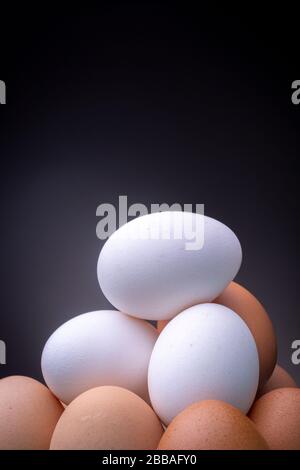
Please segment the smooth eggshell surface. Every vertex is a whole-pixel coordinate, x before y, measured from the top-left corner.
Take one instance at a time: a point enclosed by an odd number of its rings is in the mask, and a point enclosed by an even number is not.
[[[156,448],[163,433],[163,428],[157,417],[149,405],[132,392],[118,387],[99,387],[90,390],[77,397],[65,410],[55,429],[51,443],[51,450],[135,450],[140,449],[151,450]]]
[[[289,375],[287,371],[285,371],[282,367],[277,364],[270,378],[265,385],[258,393],[258,397],[263,395],[273,390],[280,388],[286,388],[286,387],[290,388],[297,387],[297,385],[293,378]]]
[[[243,287],[235,282],[231,282],[214,302],[225,306],[236,312],[246,323],[253,335],[257,346],[260,364],[260,374],[259,387],[262,387],[270,377],[275,367],[277,358],[277,341],[273,325],[266,311],[262,305],[253,294]]]
[[[149,365],[148,377],[149,391],[151,402],[156,412],[164,423],[168,424],[176,415],[189,405],[200,400],[211,399],[221,400],[229,403],[246,413],[249,409],[256,395],[259,373],[259,365],[257,349],[253,336],[244,321],[235,313],[226,307],[215,304],[202,304],[187,309],[171,320],[159,336],[152,353]]]
[[[272,391],[264,395],[255,402],[249,413],[249,417],[254,423],[261,434],[265,439],[272,450],[300,450],[300,388],[280,388]]]
[[[209,217],[188,212],[160,212],[139,217],[122,226],[107,240],[100,253],[98,263],[98,278],[101,289],[108,300],[119,310],[130,315],[151,320],[170,319],[184,309],[195,304],[211,301],[220,294],[237,273],[241,264],[242,254],[240,243],[234,233],[224,224]]]
[[[266,311],[260,302],[246,289],[235,282],[231,282],[219,296],[213,302],[226,306],[239,315],[246,323],[254,337],[258,351],[260,366],[260,375],[259,386],[262,388],[271,375],[276,363],[277,357],[277,342],[275,332],[271,321]],[[157,329],[160,334],[168,322],[167,320],[162,320],[157,322]]]
[[[22,376],[11,376],[0,380],[0,450],[45,450],[49,449],[51,437],[55,427],[64,409],[61,404],[43,384],[31,378]]]
[[[157,337],[157,331],[152,325],[140,319],[133,318],[116,311],[102,310],[80,315],[68,321],[58,328],[47,341],[42,354],[42,370],[45,381],[51,390],[63,403],[67,404],[80,394],[91,388],[103,385],[116,385],[131,390],[147,400],[148,398],[147,373],[150,356]]]
[[[174,419],[168,427],[161,440],[158,447],[159,450],[264,450],[268,449],[267,444],[261,435],[259,434],[254,425],[241,411],[224,402],[215,400],[208,400],[196,403],[189,406],[177,416]]]

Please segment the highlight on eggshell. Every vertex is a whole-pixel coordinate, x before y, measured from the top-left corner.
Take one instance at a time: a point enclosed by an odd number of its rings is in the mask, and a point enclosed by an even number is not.
[[[255,397],[257,391],[259,374],[259,364],[257,348],[253,336],[244,321],[233,311],[223,305],[206,303],[194,306],[182,312],[169,322],[158,338],[151,355],[148,373],[148,382],[150,399],[153,407],[163,423],[169,424],[176,415],[189,405],[200,400],[215,399],[227,402],[247,413]]]
[[[120,227],[105,243],[99,255],[97,270],[100,287],[106,297],[115,308],[127,314],[149,320],[171,319],[181,311],[195,304],[211,301],[218,296],[235,276],[241,266],[242,254],[240,242],[232,230],[222,223],[210,217],[189,212],[166,211],[141,216]],[[187,249],[191,240],[186,236],[185,227],[203,227],[202,246],[195,249]],[[180,237],[173,234],[180,232]]]
[[[295,381],[287,371],[277,364],[271,376],[262,389],[258,390],[257,398],[273,390],[280,388],[297,388],[297,385]]]
[[[252,421],[239,410],[225,402],[216,400],[205,400],[193,404],[187,407],[174,418],[163,435],[158,446],[158,450],[267,450],[268,446],[264,438],[260,435]]]
[[[42,384],[36,380],[29,377],[21,376],[10,376],[0,380],[0,450],[45,450],[49,449],[51,438],[55,427],[64,410],[58,399]]]
[[[153,326],[143,320],[131,317],[117,311],[109,310],[103,310],[86,313],[76,316],[59,327],[49,338],[42,353],[42,370],[45,381],[54,394],[65,404],[69,403],[80,394],[91,388],[103,385],[114,385],[123,387],[133,391],[148,401],[147,372],[151,353],[157,338],[157,331]]]
[[[123,388],[108,386],[104,386],[91,389],[77,397],[66,409],[57,424],[52,437],[50,449],[55,450],[150,450],[156,449],[163,432],[161,423],[150,406],[137,395]]]
[[[277,341],[273,325],[266,311],[260,302],[247,289],[235,282],[231,282],[219,296],[213,301],[229,308],[239,315],[246,323],[254,337],[258,351],[260,366],[260,372],[259,387],[262,388],[271,375],[276,364],[277,356]],[[157,329],[160,334],[169,321],[163,320],[157,322]]]

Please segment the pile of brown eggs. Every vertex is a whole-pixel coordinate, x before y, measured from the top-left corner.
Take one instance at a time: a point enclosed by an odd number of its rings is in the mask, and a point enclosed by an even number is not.
[[[255,339],[260,361],[260,384],[256,399],[247,416],[230,404],[217,400],[204,400],[192,404],[179,413],[165,429],[149,403],[131,391],[109,384],[88,390],[76,397],[67,407],[58,400],[46,386],[29,377],[13,376],[0,380],[0,449],[150,449],[191,450],[214,449],[300,449],[300,390],[289,374],[276,364],[276,339],[271,322],[264,308],[252,294],[238,284],[232,282],[215,301],[230,308],[239,314],[247,324]],[[160,333],[167,322],[159,321],[157,326]]]

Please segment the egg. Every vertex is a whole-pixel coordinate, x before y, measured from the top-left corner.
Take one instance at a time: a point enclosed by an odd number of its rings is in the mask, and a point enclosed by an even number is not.
[[[192,403],[207,399],[215,399],[227,402],[238,408],[245,413],[249,410],[256,394],[259,374],[259,365],[257,349],[253,336],[244,321],[235,313],[226,307],[212,303],[194,306],[184,311],[170,321],[158,338],[153,350],[149,363],[148,380],[150,398],[154,409],[164,423],[168,424],[182,410]]]
[[[260,364],[260,374],[259,387],[262,387],[271,375],[275,367],[277,359],[277,341],[273,325],[266,311],[260,302],[247,289],[232,281],[227,288],[213,302],[226,306],[236,312],[246,323],[253,335],[257,346]]]
[[[139,449],[152,450],[156,448],[163,433],[162,425],[150,406],[138,396],[128,390],[118,387],[105,386],[92,389],[80,395],[67,407],[56,426],[51,442],[51,450],[135,450]]]
[[[206,216],[188,212],[169,212],[152,213],[137,218],[124,225],[114,232],[104,245],[100,253],[97,266],[99,284],[104,294],[114,307],[127,314],[150,320],[170,319],[187,307],[204,302],[209,302],[219,295],[237,273],[241,264],[242,254],[240,243],[235,234],[225,224]]]
[[[160,334],[165,327],[169,322],[171,320],[161,320],[157,321],[157,327],[156,325],[158,333]]]
[[[289,375],[287,371],[285,371],[282,367],[277,364],[270,378],[261,390],[259,390],[257,398],[269,392],[278,388],[284,388],[289,387],[289,388],[293,387],[297,387],[297,385],[293,378]]]
[[[42,354],[42,370],[45,381],[54,394],[64,403],[68,404],[78,395],[91,388],[103,385],[115,385],[127,388],[144,398],[148,400],[147,373],[151,353],[157,337],[157,330],[147,322],[127,316],[117,311],[104,310],[91,312],[77,316],[65,323],[56,330],[47,341]]]
[[[23,376],[11,376],[0,380],[0,450],[45,450],[49,448],[51,437],[55,427],[63,411],[62,405],[43,384],[31,378]]]
[[[250,411],[249,417],[254,423],[261,434],[265,439],[272,450],[300,450],[300,388],[279,388],[265,394],[256,401]]]
[[[277,356],[277,341],[273,325],[266,311],[260,302],[246,289],[235,282],[231,282],[219,296],[214,301],[214,302],[225,306],[236,312],[246,323],[254,337],[258,351],[260,366],[260,375],[259,386],[261,389],[271,375],[276,364]],[[157,323],[158,334],[162,331],[168,322],[167,320],[162,320]]]
[[[258,432],[250,419],[243,414],[240,410],[224,402],[216,400],[206,400],[192,404],[176,416],[167,429],[159,443],[158,450],[264,450],[268,449],[267,443],[264,439]]]

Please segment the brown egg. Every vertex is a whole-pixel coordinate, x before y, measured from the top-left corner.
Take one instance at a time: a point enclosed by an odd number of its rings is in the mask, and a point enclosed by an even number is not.
[[[270,449],[277,450],[300,450],[300,388],[281,388],[272,391],[264,395],[255,402],[249,413],[250,419],[255,423],[256,427],[268,443]]]
[[[264,385],[271,375],[275,367],[277,358],[277,344],[275,332],[271,321],[267,313],[261,304],[250,292],[240,285],[232,281],[227,288],[213,302],[226,306],[236,312],[245,322],[254,336],[259,355],[260,369],[259,389]]]
[[[80,395],[68,405],[60,419],[53,434],[50,449],[55,450],[83,450],[87,449],[92,450],[131,450],[144,449],[148,450],[155,449],[163,433],[162,425],[150,406],[138,396],[132,392],[122,388],[113,386],[102,386],[87,391]]]
[[[263,395],[273,390],[280,388],[283,388],[290,387],[288,388],[297,387],[297,385],[293,378],[280,366],[277,364],[271,376],[267,382],[262,389],[258,392],[257,397],[258,398]]]
[[[263,450],[268,449],[266,442],[256,429],[252,422],[242,412],[230,405],[224,402],[215,400],[206,400],[191,405],[174,418],[161,439],[158,448],[160,450]]]
[[[161,320],[157,321],[157,328],[159,335],[161,332],[169,322],[171,320]]]
[[[54,428],[63,411],[62,405],[43,384],[31,378],[22,376],[11,376],[0,380],[0,450],[7,450],[13,449],[18,450],[39,450],[49,449],[50,442]]]

